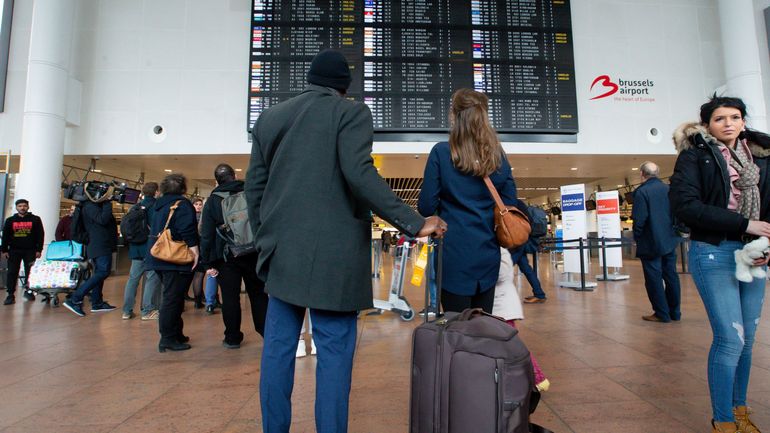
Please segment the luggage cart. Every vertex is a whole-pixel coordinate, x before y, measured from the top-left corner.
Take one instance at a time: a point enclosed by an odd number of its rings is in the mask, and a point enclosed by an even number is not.
[[[373,299],[374,308],[379,311],[375,314],[379,314],[386,310],[397,313],[405,321],[411,321],[415,316],[415,312],[407,300],[403,295],[403,287],[405,275],[405,271],[410,252],[413,247],[413,242],[409,241],[405,241],[401,246],[397,247],[397,251],[401,254],[396,254],[394,258],[391,282],[391,286],[389,292],[388,300]]]

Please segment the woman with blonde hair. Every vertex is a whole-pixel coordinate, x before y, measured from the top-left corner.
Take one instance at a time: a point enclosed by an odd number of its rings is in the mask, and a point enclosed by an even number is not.
[[[443,268],[441,300],[444,310],[460,312],[467,308],[480,308],[491,314],[494,301],[494,289],[498,278],[501,256],[494,230],[494,201],[483,180],[485,176],[489,177],[506,205],[519,205],[509,163],[488,117],[488,98],[482,93],[469,89],[460,89],[453,93],[450,110],[450,141],[437,143],[430,152],[424,173],[424,182],[419,197],[418,210],[423,216],[438,215],[453,229],[444,236]]]

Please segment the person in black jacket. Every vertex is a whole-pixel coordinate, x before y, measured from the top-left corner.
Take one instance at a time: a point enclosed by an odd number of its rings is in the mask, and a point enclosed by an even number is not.
[[[62,217],[57,225],[55,233],[55,240],[60,241],[71,240],[71,224],[73,215],[76,207],[75,205],[71,205],[67,214]]]
[[[184,195],[187,190],[185,177],[180,174],[170,174],[164,178],[160,185],[162,197],[157,200],[151,222],[149,247],[151,248],[160,233],[162,233],[167,222],[173,239],[185,242],[194,257],[193,263],[181,265],[163,261],[147,253],[145,259],[145,268],[159,273],[162,283],[162,298],[159,313],[159,331],[161,336],[158,347],[159,352],[185,350],[190,349],[189,338],[183,334],[183,321],[181,316],[184,308],[184,295],[193,278],[192,272],[199,260],[199,237],[195,212],[191,203]],[[177,206],[170,220],[169,216],[173,206]]]
[[[15,293],[21,262],[24,261],[25,276],[29,276],[30,271],[36,259],[40,258],[44,243],[44,230],[41,219],[29,211],[29,202],[25,199],[20,199],[15,202],[17,213],[6,219],[3,229],[1,250],[3,257],[8,260],[7,284],[7,296],[3,305],[10,305],[15,303]],[[24,298],[31,301],[35,300],[34,294],[28,290],[24,290]]]
[[[86,255],[93,263],[93,271],[91,277],[80,285],[70,298],[64,302],[64,306],[75,314],[81,317],[86,316],[82,306],[84,297],[90,294],[91,312],[108,312],[117,308],[104,301],[102,293],[104,281],[109,277],[112,267],[112,255],[117,249],[117,224],[112,212],[111,193],[92,198],[97,201],[88,200],[83,202],[80,209],[83,225],[88,234],[88,242],[86,246]]]
[[[264,337],[265,316],[267,311],[268,297],[264,290],[264,283],[257,278],[256,267],[258,255],[254,252],[236,257],[226,252],[226,243],[222,237],[217,234],[217,228],[224,224],[222,205],[223,198],[244,191],[244,182],[236,179],[235,171],[228,164],[218,164],[214,173],[218,186],[213,191],[203,209],[201,221],[201,254],[202,266],[207,269],[207,274],[216,277],[222,292],[222,315],[225,327],[223,345],[232,349],[239,348],[244,335],[241,331],[241,317],[240,294],[242,281],[249,297],[250,306],[255,330]],[[207,309],[214,306],[208,305]]]
[[[681,289],[676,268],[676,248],[680,240],[675,232],[668,197],[669,187],[659,179],[659,167],[650,161],[641,164],[639,171],[642,183],[634,192],[632,216],[633,222],[633,234],[637,245],[636,254],[642,263],[646,290],[653,309],[653,314],[641,317],[646,321],[667,322],[680,320]]]
[[[713,334],[713,341],[708,361],[708,377],[713,416],[713,432],[758,431],[749,418],[746,399],[751,367],[752,348],[765,294],[765,279],[755,279],[749,283],[739,282],[735,276],[736,267],[734,253],[757,236],[770,236],[770,215],[766,201],[770,201],[766,158],[770,140],[766,135],[745,129],[746,106],[739,98],[715,96],[700,108],[701,123],[684,124],[674,133],[674,141],[679,153],[671,181],[669,197],[675,216],[690,227],[691,245],[689,259],[692,276],[707,311]],[[754,266],[767,266],[766,256],[755,260]]]

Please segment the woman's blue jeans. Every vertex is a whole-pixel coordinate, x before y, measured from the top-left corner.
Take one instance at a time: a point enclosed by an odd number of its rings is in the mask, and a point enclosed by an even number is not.
[[[755,279],[749,283],[739,282],[735,277],[735,264],[734,251],[743,247],[742,242],[732,241],[724,241],[718,246],[692,240],[689,255],[690,267],[694,281],[705,306],[713,333],[713,339],[708,360],[708,379],[714,420],[718,422],[727,422],[734,421],[733,408],[737,406],[745,406],[752,359],[752,350],[756,330],[759,322],[765,294],[765,279]]]

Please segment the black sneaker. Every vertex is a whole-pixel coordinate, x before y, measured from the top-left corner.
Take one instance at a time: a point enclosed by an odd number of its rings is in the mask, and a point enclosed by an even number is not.
[[[436,313],[435,313],[434,309],[430,309],[427,311],[428,317],[435,317]],[[426,312],[425,308],[418,313],[421,316],[425,316]]]
[[[35,301],[36,297],[35,297],[34,293],[28,290],[25,290],[23,294],[23,296],[26,300],[31,301]]]
[[[91,312],[107,312],[112,311],[116,309],[116,307],[109,304],[105,301],[100,304],[91,306]]]
[[[15,296],[11,294],[7,296],[4,302],[4,305],[10,305],[15,304]]]
[[[211,315],[215,314],[215,310],[214,305],[207,305],[205,311],[207,315]]]
[[[80,304],[75,304],[71,299],[67,299],[63,304],[65,308],[66,308],[75,314],[81,317],[82,317],[86,316],[82,308],[82,303]]]
[[[230,343],[226,341],[223,340],[222,344],[223,346],[224,347],[228,349],[239,349],[241,345],[239,344],[241,343]]]

